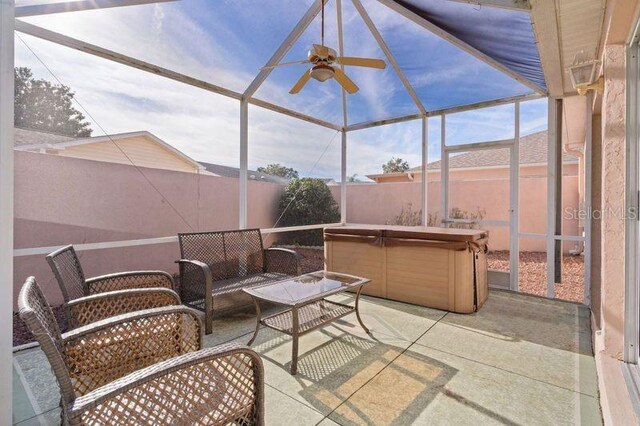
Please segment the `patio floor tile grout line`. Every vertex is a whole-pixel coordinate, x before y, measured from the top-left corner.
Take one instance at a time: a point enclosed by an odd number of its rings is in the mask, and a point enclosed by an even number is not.
[[[36,419],[41,416],[43,416],[49,413],[60,409],[60,407],[54,407],[43,412],[32,416],[15,423],[13,422],[12,421],[12,425],[17,426],[24,423],[34,419]]]
[[[324,418],[336,422],[328,417],[332,414],[345,403],[354,395],[378,376],[409,349],[415,342],[421,338],[431,330],[436,325],[444,318],[450,313],[446,312],[443,316],[436,321],[430,326],[420,336],[404,349],[395,357],[373,376],[350,394],[335,408]]]
[[[504,368],[497,366],[492,365],[482,361],[466,357],[459,354],[454,353],[416,342],[413,343],[417,345],[439,352],[457,357],[465,360],[471,362],[483,365],[487,367],[492,368],[514,375],[527,379],[568,391],[574,393],[593,398],[597,398],[596,396],[592,395],[552,383],[533,377],[527,376],[527,375],[508,370]]]
[[[285,392],[284,392],[277,388],[265,382],[265,385],[271,388],[295,402],[304,406],[311,409],[319,414],[323,417],[320,421],[320,422],[326,418],[326,415],[314,407],[306,403],[296,399],[291,396]]]

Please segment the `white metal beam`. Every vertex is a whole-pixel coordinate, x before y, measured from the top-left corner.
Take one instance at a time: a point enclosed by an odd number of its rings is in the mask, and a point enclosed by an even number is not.
[[[426,19],[392,0],[376,0],[405,17],[452,44],[507,75],[538,93],[542,94],[546,94],[545,90],[540,87],[486,54],[449,33]]]
[[[636,27],[626,53],[626,117],[625,124],[626,135],[625,170],[625,210],[626,214],[625,227],[625,254],[624,333],[624,345],[623,360],[628,363],[637,363],[639,358],[640,328],[640,306],[639,279],[640,265],[638,253],[640,248],[639,241],[639,226],[638,207],[640,203],[639,196],[639,173],[640,159],[638,145],[640,138],[638,130],[640,123],[640,99],[638,95],[640,75],[640,48],[639,44],[640,28]],[[588,211],[588,217],[592,212]]]
[[[241,95],[237,92],[178,73],[110,50],[67,36],[61,34],[26,22],[15,19],[15,26],[16,31],[48,41],[105,59],[158,75],[212,92],[236,99],[241,99]]]
[[[76,0],[74,1],[66,1],[54,3],[50,2],[16,7],[15,12],[15,17],[23,17],[43,15],[69,12],[109,8],[140,5],[167,2],[172,2],[177,0]]]
[[[347,132],[358,130],[385,125],[408,121],[416,120],[424,117],[424,114],[412,114],[398,117],[379,120],[367,121],[368,122],[357,123],[346,127]]]
[[[341,223],[346,225],[347,221],[347,132],[342,130],[341,134],[342,138],[341,139]]]
[[[449,169],[449,163],[448,158],[449,154],[446,149],[446,115],[441,115],[441,165],[440,169],[441,173],[441,215],[442,224],[446,227],[448,227],[448,215],[449,217],[448,207],[449,175],[448,177]]]
[[[532,9],[531,12],[531,19],[534,33],[536,38],[540,59],[544,73],[548,91],[550,96],[562,96],[564,93],[564,75],[559,28],[555,1],[543,0],[531,0]]]
[[[240,101],[240,159],[239,182],[239,229],[247,229],[248,200],[248,103],[245,101]]]
[[[13,290],[13,260],[14,202],[14,47],[14,20],[15,6],[13,0],[0,0],[0,305],[0,361],[5,367],[0,370],[0,387],[3,391],[4,398],[0,398],[0,424],[12,424],[12,400],[11,396],[12,382],[12,358]]]
[[[338,37],[339,56],[344,56],[343,28],[342,11],[342,4],[341,0],[336,0],[337,25]],[[347,95],[346,90],[341,86],[342,103],[343,119],[343,132],[348,125]],[[342,71],[344,71],[344,65],[340,64]]]
[[[593,106],[594,92],[590,91],[587,95],[586,99],[587,105],[585,123],[586,128],[584,160],[584,176],[585,182],[584,199],[583,203],[584,209],[587,213],[584,223],[584,287],[584,296],[583,303],[590,308],[591,304],[591,279],[592,243],[591,239],[592,235],[591,229],[592,223],[592,161],[593,120]]]
[[[152,64],[70,37],[15,19],[15,29],[20,32],[60,45],[99,57],[173,80],[238,100],[242,99],[242,94],[208,82],[201,80]],[[259,99],[253,98],[248,102],[254,105],[335,130],[340,130],[342,126],[312,117]]]
[[[551,298],[555,298],[555,237],[556,231],[555,227],[556,219],[556,180],[558,177],[556,175],[556,144],[560,142],[561,136],[557,134],[557,99],[550,97],[548,101],[548,144],[547,149],[548,153],[547,166],[547,297]]]
[[[502,105],[513,103],[517,101],[523,102],[542,98],[543,96],[536,93],[530,94],[520,95],[504,98],[470,104],[459,106],[430,111],[426,115],[430,117],[445,114],[451,114],[461,112]]]
[[[341,93],[343,117],[343,128],[341,132],[341,158],[340,207],[341,223],[346,225],[347,221],[347,150],[348,136],[346,130],[348,123],[347,94],[345,89],[341,86]],[[344,56],[343,30],[342,9],[342,4],[341,0],[336,0],[337,26],[338,33],[339,55]],[[341,69],[344,71],[344,65],[340,64]]]
[[[421,222],[423,226],[428,226],[428,172],[427,168],[428,164],[428,118],[423,116],[422,121],[422,174],[421,197],[421,207],[422,215]]]
[[[352,0],[353,4],[371,33],[384,53],[390,63],[403,84],[405,88],[413,100],[421,114],[426,114],[426,109],[400,67],[385,41],[359,0]]]
[[[102,242],[73,244],[75,251],[86,251],[118,248],[177,243],[179,238],[175,236],[140,239]],[[270,228],[261,228],[260,231],[264,234],[292,232],[319,229],[330,226],[338,226],[342,223],[331,223],[329,224],[323,224]],[[26,248],[13,250],[13,257],[40,256],[48,254],[65,246],[44,246],[42,247]]]
[[[520,103],[518,100],[514,106],[514,135],[513,144],[510,150],[510,217],[509,221],[510,229],[510,266],[509,270],[510,274],[510,289],[514,291],[519,291],[519,151],[520,129]]]
[[[443,149],[448,153],[464,152],[476,150],[497,149],[501,148],[505,148],[510,149],[514,143],[514,139],[508,139],[504,140],[494,141],[480,142],[476,142],[464,144],[460,144],[451,146],[444,146]]]
[[[247,100],[251,98],[270,74],[273,70],[273,66],[277,65],[284,57],[289,50],[314,19],[320,11],[322,4],[327,2],[327,0],[315,0],[309,9],[292,30],[276,51],[254,79],[247,88],[243,94],[243,99]]]
[[[448,0],[452,2],[465,3],[472,5],[483,7],[492,7],[525,12],[530,12],[532,8],[528,0]]]
[[[484,220],[462,219],[448,218],[447,223],[473,224],[477,224],[481,226],[490,226],[509,227],[509,220]]]

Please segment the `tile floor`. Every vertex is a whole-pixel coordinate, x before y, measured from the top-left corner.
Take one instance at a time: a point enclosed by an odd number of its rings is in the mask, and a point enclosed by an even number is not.
[[[288,370],[291,358],[291,339],[273,330],[262,328],[253,346],[262,356],[265,364],[266,420],[268,425],[325,425],[491,424],[524,425],[601,424],[595,365],[591,349],[589,311],[585,306],[501,291],[492,291],[486,305],[475,315],[461,315],[364,296],[361,301],[363,320],[372,331],[371,337],[362,330],[353,315],[300,338],[298,374],[292,377]],[[45,358],[38,348],[14,354],[14,423],[20,425],[58,424],[58,390]],[[215,322],[213,335],[205,337],[205,346],[231,341],[246,343],[254,331],[254,317],[246,313]],[[342,301],[353,300],[351,295],[337,297]]]

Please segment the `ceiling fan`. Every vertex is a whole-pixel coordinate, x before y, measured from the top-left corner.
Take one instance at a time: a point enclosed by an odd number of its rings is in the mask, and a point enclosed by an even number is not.
[[[283,63],[271,66],[262,67],[261,69],[271,69],[276,67],[309,63],[314,65],[308,71],[307,70],[290,90],[289,94],[297,94],[303,88],[310,78],[323,82],[333,78],[350,94],[356,93],[359,90],[357,85],[342,71],[341,67],[333,64],[366,67],[379,69],[383,69],[387,66],[384,61],[379,59],[352,57],[338,56],[335,50],[324,45],[324,2],[322,2],[322,14],[321,44],[313,44],[311,49],[309,50],[307,59],[298,61]]]

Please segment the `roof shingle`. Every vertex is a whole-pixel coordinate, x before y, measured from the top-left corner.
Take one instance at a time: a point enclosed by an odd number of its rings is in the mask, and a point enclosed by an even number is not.
[[[22,146],[40,144],[49,144],[54,145],[60,143],[68,142],[76,139],[77,138],[52,133],[41,131],[22,128],[14,127],[14,146]]]
[[[449,160],[449,168],[478,168],[508,166],[510,161],[508,148],[499,148],[497,149],[476,150],[451,156]],[[520,156],[520,164],[545,164],[547,161],[547,131],[545,130],[521,137],[519,142]],[[428,163],[428,170],[440,170],[440,160]],[[574,155],[563,154],[563,162],[575,162],[578,160]],[[421,166],[409,169],[412,171],[421,171]]]

